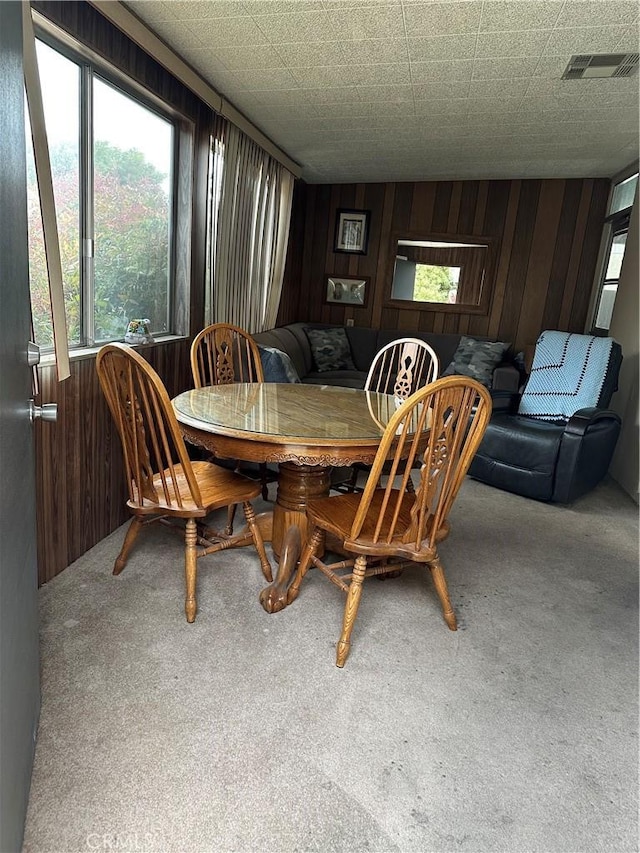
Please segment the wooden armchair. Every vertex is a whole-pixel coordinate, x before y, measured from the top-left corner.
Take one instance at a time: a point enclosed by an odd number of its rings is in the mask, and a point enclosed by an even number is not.
[[[260,530],[250,501],[260,495],[260,484],[246,477],[207,462],[192,462],[189,458],[171,403],[161,379],[145,359],[127,345],[115,343],[104,346],[98,353],[96,367],[100,383],[118,430],[122,445],[129,496],[128,505],[133,517],[113,570],[116,575],[123,570],[134,543],[144,524],[159,520],[169,524],[169,519],[185,519],[185,569],[186,587],[185,610],[188,623],[194,621],[197,607],[196,598],[197,559],[217,551],[253,543],[258,553],[264,578],[271,580],[272,573]],[[242,502],[249,530],[235,536],[220,534],[206,540],[198,535],[196,520],[220,508]]]
[[[190,353],[191,367],[195,388],[238,383],[263,383],[264,379],[262,364],[258,347],[252,337],[244,330],[231,324],[217,323],[208,326],[197,334],[192,343]],[[266,463],[259,463],[259,475],[263,500],[268,500],[268,483],[277,479],[277,474],[270,471]],[[234,511],[231,507],[227,531],[231,533]]]
[[[468,377],[453,376],[440,379],[419,390],[407,399],[390,418],[362,494],[344,494],[311,500],[306,508],[311,534],[288,592],[287,603],[293,602],[299,593],[301,583],[312,564],[347,595],[341,635],[337,647],[336,665],[342,668],[349,653],[351,635],[361,596],[364,578],[375,575],[392,575],[415,562],[429,567],[448,627],[455,631],[457,627],[437,546],[449,533],[448,515],[473,456],[482,438],[491,413],[491,398],[486,388]],[[325,536],[331,537],[327,542],[337,542],[340,551],[351,558],[335,562],[324,562],[317,555],[325,541]],[[420,460],[420,483],[413,493],[408,487],[412,465]],[[380,477],[389,458],[390,468],[385,487],[380,485]]]

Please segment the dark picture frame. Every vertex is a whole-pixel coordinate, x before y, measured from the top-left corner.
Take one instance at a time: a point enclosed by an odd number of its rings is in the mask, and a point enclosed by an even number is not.
[[[367,303],[370,277],[366,276],[337,276],[327,275],[326,280],[326,287],[325,302],[329,304],[336,304],[351,307],[365,307]]]
[[[334,245],[334,252],[353,254],[366,254],[368,249],[370,211],[366,210],[337,209]]]

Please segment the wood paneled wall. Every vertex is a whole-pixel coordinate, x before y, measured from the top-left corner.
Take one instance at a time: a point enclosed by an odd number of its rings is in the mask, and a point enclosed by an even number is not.
[[[295,320],[344,324],[351,317],[357,326],[484,335],[512,343],[517,351],[531,345],[545,328],[584,332],[610,183],[608,179],[465,181],[323,185],[307,185],[294,209],[292,232],[303,232],[302,239],[290,254],[278,321],[280,325]],[[393,234],[405,231],[425,234],[479,235],[495,238],[498,254],[489,308],[487,314],[446,313],[387,305],[395,254]],[[336,211],[340,208],[371,210],[369,247],[366,255],[349,255],[333,252]],[[372,290],[364,308],[324,303],[326,276],[370,276]]]

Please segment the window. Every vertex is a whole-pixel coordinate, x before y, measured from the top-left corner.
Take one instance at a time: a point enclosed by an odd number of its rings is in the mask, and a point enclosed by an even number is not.
[[[38,39],[36,44],[54,189],[62,265],[69,345],[86,346],[123,338],[130,318],[149,318],[153,333],[174,332],[172,320],[175,214],[174,168],[179,137],[176,117],[106,67],[58,42]],[[38,191],[32,150],[28,150],[28,201],[30,272],[35,340],[43,347],[51,346],[53,341]]]
[[[638,172],[614,185],[611,195],[604,233],[605,252],[602,276],[597,293],[591,331],[594,334],[607,335],[610,326],[626,244],[631,211],[638,181]]]

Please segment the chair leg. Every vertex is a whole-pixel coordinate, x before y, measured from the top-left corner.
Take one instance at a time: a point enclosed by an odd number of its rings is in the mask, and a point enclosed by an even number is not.
[[[352,467],[351,477],[347,485],[348,491],[350,493],[354,493],[356,490],[357,482],[359,473],[363,470],[365,470],[363,467],[355,463]]]
[[[317,553],[323,538],[323,532],[320,528],[315,527],[301,556],[295,576],[287,591],[287,605],[291,604],[298,596],[301,583],[311,565],[312,557]]]
[[[450,601],[448,590],[443,568],[438,556],[429,565],[434,584],[442,606],[444,619],[450,630],[454,631],[457,630],[457,620]]]
[[[246,520],[248,525],[260,560],[262,573],[268,582],[273,582],[272,569],[266,553],[263,537],[258,525],[257,526],[255,512],[250,502],[244,502],[243,507]]]
[[[265,501],[268,500],[268,469],[266,463],[260,463],[259,467],[261,480],[262,493],[262,497]]]
[[[224,530],[225,535],[231,536],[233,533],[233,525],[237,506],[236,504],[232,504],[228,506],[227,515],[227,524]]]
[[[143,526],[142,520],[135,516],[132,519],[128,529],[120,552],[115,562],[113,570],[113,575],[119,575],[125,567],[132,548],[135,541]]]
[[[195,619],[197,606],[196,599],[197,557],[196,545],[197,539],[197,528],[195,519],[189,518],[186,523],[185,536],[185,583],[186,587],[185,606],[186,619],[188,623],[193,623]]]
[[[367,562],[365,556],[359,555],[355,561],[352,578],[347,595],[345,607],[341,637],[337,645],[336,662],[337,667],[343,667],[349,654],[350,646],[350,638],[357,613],[360,601]]]

